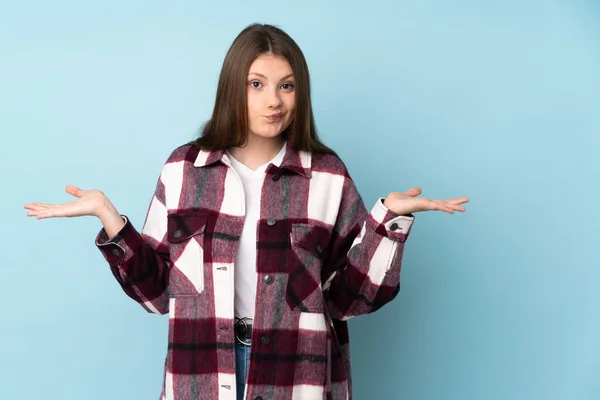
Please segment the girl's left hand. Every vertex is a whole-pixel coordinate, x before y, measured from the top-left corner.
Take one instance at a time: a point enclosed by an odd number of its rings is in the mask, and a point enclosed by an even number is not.
[[[391,211],[400,215],[406,215],[423,211],[443,211],[452,214],[456,211],[464,212],[466,208],[460,205],[470,201],[466,197],[444,200],[433,200],[421,197],[417,198],[422,192],[420,188],[413,188],[405,192],[394,192],[389,194],[384,201],[385,206]]]

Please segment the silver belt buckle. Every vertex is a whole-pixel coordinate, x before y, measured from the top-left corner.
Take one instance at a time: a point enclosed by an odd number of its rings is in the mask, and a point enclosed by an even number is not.
[[[246,333],[248,329],[248,325],[246,321],[247,320],[253,320],[253,318],[251,317],[244,317],[242,318],[237,318],[237,320],[234,326],[234,331],[235,337],[238,343],[239,343],[246,346],[250,346],[250,344],[246,343],[244,337],[244,340],[240,339],[238,335],[237,328],[240,323],[244,325]]]

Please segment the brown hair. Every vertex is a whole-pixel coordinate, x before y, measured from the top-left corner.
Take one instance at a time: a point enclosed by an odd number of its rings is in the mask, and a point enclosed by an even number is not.
[[[192,142],[195,146],[209,151],[236,146],[246,145],[248,135],[247,100],[247,82],[250,65],[260,55],[266,53],[283,57],[290,63],[295,79],[295,109],[291,124],[281,133],[296,150],[336,154],[321,142],[317,133],[312,111],[309,73],[307,63],[301,50],[294,40],[282,30],[274,26],[265,24],[252,24],[245,28],[236,38],[227,52],[220,74],[212,117],[207,121],[201,130],[201,136]]]

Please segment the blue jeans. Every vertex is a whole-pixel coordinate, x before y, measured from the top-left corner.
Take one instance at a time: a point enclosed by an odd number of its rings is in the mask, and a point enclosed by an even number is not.
[[[249,344],[251,343],[251,339],[246,339],[245,343],[249,345],[248,346],[236,343],[235,347],[236,361],[236,376],[237,396],[237,400],[244,400],[244,394],[247,377],[250,358],[250,348]]]

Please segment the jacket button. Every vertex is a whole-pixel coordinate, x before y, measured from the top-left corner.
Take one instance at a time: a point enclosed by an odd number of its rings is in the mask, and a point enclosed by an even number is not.
[[[115,256],[119,256],[120,254],[120,253],[119,249],[115,248],[112,251],[112,252]]]
[[[257,400],[263,400],[263,397],[259,396],[258,396],[254,399]]]
[[[174,237],[177,238],[181,237],[182,233],[181,230],[176,230],[173,234]]]
[[[396,223],[392,223],[390,226],[390,230],[393,231],[395,231],[399,229],[399,225]]]
[[[274,219],[268,219],[267,222],[268,226],[274,226],[276,224],[276,220]]]
[[[272,177],[273,182],[274,181],[278,181],[280,178],[281,176],[278,172],[276,175],[275,173]]]
[[[267,336],[262,336],[261,339],[261,343],[264,345],[268,345],[270,342],[270,338]]]
[[[271,275],[266,275],[264,278],[264,282],[267,284],[272,284],[274,281],[274,277]]]

